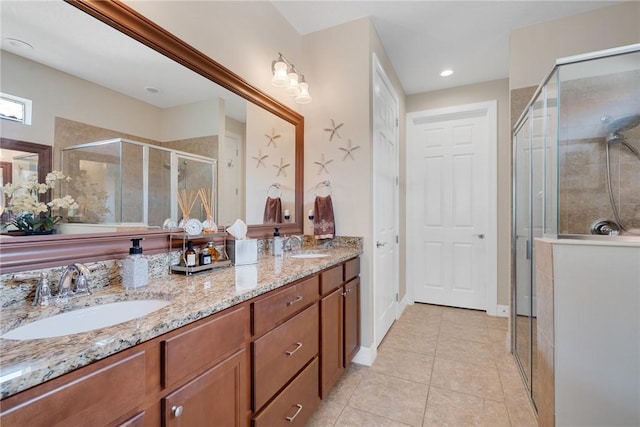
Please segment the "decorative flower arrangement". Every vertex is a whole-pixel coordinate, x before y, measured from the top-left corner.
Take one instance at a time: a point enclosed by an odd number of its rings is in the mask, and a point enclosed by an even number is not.
[[[62,221],[62,216],[58,214],[60,209],[77,209],[78,205],[72,197],[68,195],[54,199],[47,203],[40,201],[40,194],[44,194],[56,187],[56,182],[72,180],[59,171],[53,171],[46,176],[45,183],[37,183],[37,174],[32,174],[23,182],[14,184],[10,183],[3,187],[4,194],[11,198],[7,205],[7,210],[14,213],[10,223],[19,230],[29,233],[43,233],[52,232],[54,226]]]

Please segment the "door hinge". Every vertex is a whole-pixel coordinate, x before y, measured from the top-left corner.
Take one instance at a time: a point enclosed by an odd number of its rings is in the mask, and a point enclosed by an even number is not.
[[[399,186],[399,178],[397,175],[395,178],[395,182],[396,186]]]
[[[396,127],[400,126],[399,125],[399,119],[397,118],[396,117],[395,122]]]
[[[400,243],[399,242],[399,236],[397,235],[395,236],[396,244]]]
[[[396,296],[396,302],[399,302],[399,293],[396,293],[395,298]]]

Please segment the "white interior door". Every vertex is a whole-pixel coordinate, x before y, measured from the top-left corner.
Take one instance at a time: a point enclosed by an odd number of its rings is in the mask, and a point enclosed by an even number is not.
[[[485,310],[495,314],[496,308],[496,205],[495,201],[496,105],[495,101],[484,103],[409,114],[408,127],[408,184],[407,188],[408,230],[408,276],[413,288],[415,301],[452,306]]]
[[[374,54],[373,105],[373,151],[374,173],[373,179],[374,227],[374,314],[375,318],[374,333],[375,345],[379,345],[397,316],[398,272],[398,180],[398,103],[397,98],[380,64]]]

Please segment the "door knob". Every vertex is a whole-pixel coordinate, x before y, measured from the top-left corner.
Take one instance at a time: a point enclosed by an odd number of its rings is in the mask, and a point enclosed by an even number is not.
[[[386,245],[388,243],[386,242],[380,242],[379,240],[376,244],[377,247],[379,248]]]
[[[473,236],[478,238],[480,239],[484,239],[485,235],[484,233],[481,233],[477,234],[473,234]]]

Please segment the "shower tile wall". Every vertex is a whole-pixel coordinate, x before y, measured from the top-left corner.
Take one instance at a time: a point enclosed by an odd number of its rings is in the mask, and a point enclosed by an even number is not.
[[[606,133],[600,120],[605,114],[615,118],[622,115],[640,112],[640,71],[585,78],[561,82],[560,120],[559,169],[560,174],[559,189],[559,234],[589,234],[590,224],[599,219],[614,219],[607,188]],[[623,223],[630,228],[640,228],[640,160],[625,147],[619,144],[611,144],[610,148],[612,189]],[[640,151],[640,126],[623,133],[628,143]]]

